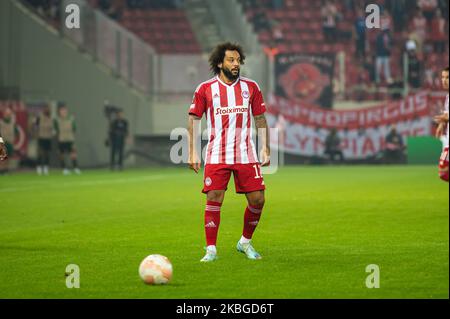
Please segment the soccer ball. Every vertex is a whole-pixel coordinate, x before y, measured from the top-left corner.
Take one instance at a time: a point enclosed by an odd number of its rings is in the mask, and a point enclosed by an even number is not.
[[[153,254],[146,257],[141,263],[139,267],[139,274],[142,280],[147,284],[154,285],[163,284],[167,284],[170,280],[172,276],[173,269],[172,265],[170,261],[167,257],[157,254]]]

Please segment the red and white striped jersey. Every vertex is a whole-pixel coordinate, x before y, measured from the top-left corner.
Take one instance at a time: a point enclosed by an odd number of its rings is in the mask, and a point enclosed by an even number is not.
[[[205,164],[238,164],[257,163],[258,159],[255,146],[252,137],[253,134],[252,129],[253,117],[264,113],[266,110],[262,94],[258,85],[255,81],[242,77],[236,80],[233,84],[226,85],[218,76],[200,84],[196,89],[192,103],[188,113],[200,117],[202,117],[205,112],[209,139],[206,151]]]

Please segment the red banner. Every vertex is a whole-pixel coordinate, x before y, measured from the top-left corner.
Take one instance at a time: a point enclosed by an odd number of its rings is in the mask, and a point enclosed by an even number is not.
[[[420,92],[401,101],[391,101],[372,107],[362,109],[344,110],[328,110],[316,107],[296,104],[285,99],[273,96],[269,98],[270,112],[274,114],[281,114],[289,121],[311,126],[315,126],[323,128],[354,129],[361,127],[375,127],[401,121],[411,120],[418,117],[429,115],[428,104],[428,93],[424,92]]]
[[[379,154],[385,147],[385,139],[394,124],[398,131],[403,137],[405,144],[408,136],[423,136],[432,134],[432,117],[434,113],[429,110],[429,96],[427,92],[419,92],[400,101],[388,101],[379,105],[363,109],[343,110],[328,110],[296,104],[279,97],[269,97],[269,105],[268,120],[270,127],[277,127],[282,131],[281,148],[288,153],[304,156],[315,156],[324,157],[325,140],[331,129],[336,128],[341,142],[341,146],[345,159],[365,159]]]

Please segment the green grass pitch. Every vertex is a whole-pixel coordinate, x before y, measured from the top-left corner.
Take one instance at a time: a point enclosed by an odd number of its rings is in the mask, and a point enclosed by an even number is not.
[[[59,171],[53,171],[50,177],[41,177],[28,173],[0,177],[0,298],[284,298],[449,298],[449,185],[437,179],[437,168],[433,166],[363,166],[345,167],[285,167],[273,175],[266,175],[266,202],[261,221],[254,235],[254,245],[264,258],[259,261],[251,261],[234,249],[241,234],[245,204],[245,196],[236,194],[231,180],[222,210],[218,244],[219,261],[208,264],[198,262],[204,253],[203,214],[206,198],[200,193],[203,178],[186,169],[148,169],[111,173],[107,171],[86,171],[80,176],[61,176]],[[155,253],[163,254],[172,261],[174,268],[173,280],[167,286],[148,286],[142,283],[138,275],[138,265],[145,256]],[[80,289],[68,289],[65,284],[65,269],[68,264],[77,264],[80,268]],[[368,289],[365,284],[368,264],[377,264],[380,269],[380,289]]]

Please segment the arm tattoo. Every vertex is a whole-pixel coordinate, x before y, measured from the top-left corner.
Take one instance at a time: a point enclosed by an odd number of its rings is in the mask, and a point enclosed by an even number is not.
[[[270,152],[270,142],[269,130],[266,119],[264,114],[262,114],[254,117],[255,121],[255,125],[258,131],[258,137],[260,129],[263,129],[262,135],[261,135],[263,147],[264,145],[269,152]]]

